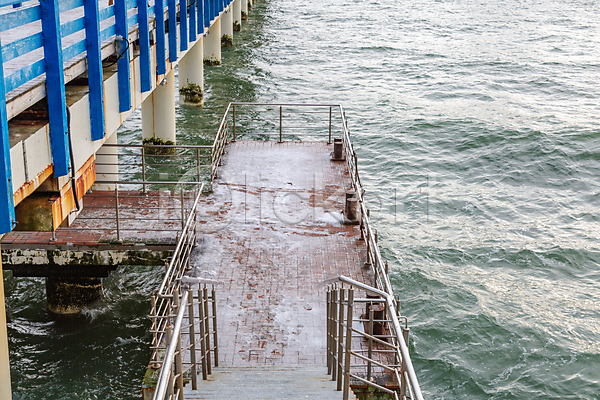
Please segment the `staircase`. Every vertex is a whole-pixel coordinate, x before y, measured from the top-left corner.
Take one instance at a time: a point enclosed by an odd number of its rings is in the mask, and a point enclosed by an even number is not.
[[[316,400],[333,400],[342,399],[342,392],[335,391],[337,385],[327,374],[326,368],[315,366],[307,366],[287,367],[275,366],[249,367],[214,367],[208,381],[198,381],[198,391],[191,390],[191,383],[184,388],[184,399],[189,400],[297,400],[303,399]],[[351,392],[350,399],[356,399]]]

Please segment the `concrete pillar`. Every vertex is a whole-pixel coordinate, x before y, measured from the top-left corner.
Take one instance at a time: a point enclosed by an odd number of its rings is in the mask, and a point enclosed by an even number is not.
[[[183,99],[187,103],[202,105],[203,103],[203,85],[204,81],[203,74],[203,43],[204,39],[200,38],[190,49],[186,55],[181,59],[178,65],[179,79],[180,100]]]
[[[96,153],[96,179],[101,180],[109,180],[116,181],[119,179],[118,168],[118,148],[106,146],[103,145]],[[104,184],[94,183],[92,190],[114,190],[116,185],[114,184]],[[115,131],[112,135],[108,137],[104,144],[117,144],[117,132]]]
[[[240,0],[241,2],[241,19],[245,21],[248,20],[248,0]]]
[[[169,142],[176,143],[176,126],[175,103],[175,87],[174,70],[172,69],[167,73],[165,78],[152,94],[145,99],[142,104],[142,134],[144,139],[151,138],[161,139],[164,143]]]
[[[7,321],[5,307],[5,298],[3,282],[3,277],[1,259],[0,260],[0,399],[11,400],[12,397],[11,392],[10,367],[9,360],[8,336],[7,333]]]
[[[204,63],[208,65],[221,65],[221,18],[218,18],[209,29],[207,34],[204,40]]]
[[[56,314],[65,315],[80,313],[83,308],[102,296],[102,288],[100,278],[66,278],[46,278],[46,292],[48,304],[48,310]]]
[[[232,8],[230,5],[221,16],[221,32],[222,36],[221,39],[221,43],[222,47],[233,47],[233,15]]]
[[[242,13],[241,15],[242,8],[242,4],[243,0],[235,0],[233,3],[232,7],[233,17],[233,25],[234,31],[240,31],[241,29]]]

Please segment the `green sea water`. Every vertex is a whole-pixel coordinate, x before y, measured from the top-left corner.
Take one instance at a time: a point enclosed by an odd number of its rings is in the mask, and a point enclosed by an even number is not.
[[[344,104],[359,159],[360,174],[379,235],[383,257],[390,261],[391,277],[411,326],[412,358],[426,399],[600,399],[600,183],[600,57],[600,3],[596,1],[476,1],[472,0],[358,1],[259,0],[234,40],[234,48],[223,50],[223,66],[205,68],[205,107],[177,106],[179,144],[210,144],[228,101],[287,102],[330,102]],[[156,287],[161,271],[147,267],[121,268],[103,283],[107,295],[77,320],[57,321],[46,315],[43,280],[6,277],[14,399],[137,399],[147,357],[149,293]],[[141,117],[135,113],[119,132],[121,142],[141,140]]]

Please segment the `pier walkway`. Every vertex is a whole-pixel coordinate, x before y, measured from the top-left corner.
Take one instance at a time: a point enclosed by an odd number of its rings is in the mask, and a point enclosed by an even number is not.
[[[210,194],[197,197],[193,209],[179,237],[179,242],[159,288],[152,298],[152,355],[144,381],[144,399],[223,399],[244,397],[249,399],[294,398],[332,399],[371,398],[373,390],[396,400],[422,398],[408,351],[408,328],[406,318],[399,315],[385,265],[377,246],[377,233],[371,227],[358,172],[357,157],[350,139],[342,107],[338,105],[319,105],[230,103],[213,143]]]

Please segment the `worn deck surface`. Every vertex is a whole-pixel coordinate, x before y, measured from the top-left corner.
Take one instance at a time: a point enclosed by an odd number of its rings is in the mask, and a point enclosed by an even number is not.
[[[326,374],[326,368],[320,367],[278,367],[246,368],[242,367],[234,368],[221,367],[213,369],[213,373],[208,381],[199,383],[200,391],[192,391],[187,387],[184,394],[186,400],[210,399],[214,400],[231,399],[258,400],[298,400],[302,399],[319,400],[329,400],[342,399],[342,392],[336,392],[336,383],[331,381]],[[350,392],[350,399],[355,399],[354,395]]]
[[[192,256],[195,276],[219,280],[217,291],[218,301],[219,361],[221,366],[308,365],[326,366],[326,295],[324,282],[343,274],[364,282],[371,282],[368,271],[363,268],[365,259],[364,242],[358,241],[360,234],[357,226],[342,225],[340,221],[344,198],[344,189],[350,185],[346,163],[330,162],[332,146],[324,143],[240,141],[229,144],[213,194],[204,199],[201,208],[201,227],[203,243]]]

